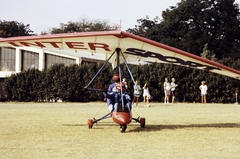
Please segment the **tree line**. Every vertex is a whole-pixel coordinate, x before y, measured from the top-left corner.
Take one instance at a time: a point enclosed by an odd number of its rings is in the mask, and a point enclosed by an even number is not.
[[[1,100],[10,101],[28,102],[32,101],[37,102],[54,102],[60,100],[64,102],[77,102],[100,101],[104,101],[104,93],[112,82],[112,78],[115,72],[111,65],[112,64],[107,64],[103,70],[93,81],[89,87],[90,89],[85,88],[89,83],[91,79],[95,76],[96,72],[102,67],[102,63],[92,63],[84,62],[80,65],[74,64],[75,65],[66,66],[63,64],[54,64],[51,68],[41,71],[37,69],[31,69],[12,75],[4,80],[3,84],[4,98]],[[166,77],[170,79],[175,78],[178,85],[176,89],[176,102],[200,102],[201,100],[200,92],[199,88],[201,81],[205,80],[209,89],[207,97],[207,102],[222,103],[233,103],[236,101],[235,94],[238,90],[240,82],[239,80],[227,77],[213,73],[181,66],[177,66],[169,64],[154,63],[140,66],[136,65],[129,65],[129,67],[135,80],[139,80],[141,88],[147,80],[150,84],[149,90],[152,97],[152,102],[163,102],[164,95],[163,84]],[[127,78],[128,86],[128,91],[132,96],[133,90],[133,86],[134,84],[128,71],[125,65],[121,64],[122,73],[122,77]],[[240,60],[234,61],[230,61],[235,64],[240,69]],[[139,100],[143,100],[141,96]]]
[[[142,18],[137,20],[138,24],[133,28],[128,28],[128,32],[162,43],[220,63],[229,67],[240,70],[239,60],[240,56],[240,18],[239,5],[233,0],[186,0],[178,3],[162,12],[162,19],[157,17],[152,20],[148,17]],[[65,101],[85,101],[89,100],[94,101],[102,99],[102,93],[98,92],[94,95],[83,87],[99,68],[100,63],[84,63],[78,66],[75,65],[67,67],[63,65],[54,65],[51,69],[42,71],[34,70],[28,70],[5,79],[4,84],[6,95],[6,100],[33,101],[48,101],[59,98]],[[175,77],[179,85],[176,92],[178,102],[196,102],[200,101],[199,91],[197,91],[201,81],[205,80],[209,88],[208,101],[213,102],[231,103],[235,101],[235,94],[238,90],[239,84],[238,80],[230,78],[204,71],[167,64],[159,64],[154,64],[139,66],[130,66],[132,72],[135,78],[140,80],[141,84],[148,80],[150,84],[150,89],[153,97],[152,100],[158,102],[163,101],[163,95],[162,85],[165,77],[170,78]],[[42,34],[50,34],[76,32],[117,30],[117,25],[110,26],[107,21],[99,21],[101,20],[90,21],[85,18],[78,22],[69,21],[67,24],[61,23],[59,28],[52,28],[49,32],[43,31]],[[5,37],[33,35],[28,25],[17,22],[0,21],[0,37]],[[101,75],[95,84],[96,86],[106,88],[111,81],[111,77],[114,72],[109,65],[105,75]],[[125,72],[128,70],[122,71],[130,83],[130,89],[133,84],[129,75]],[[11,85],[15,87],[10,88]]]

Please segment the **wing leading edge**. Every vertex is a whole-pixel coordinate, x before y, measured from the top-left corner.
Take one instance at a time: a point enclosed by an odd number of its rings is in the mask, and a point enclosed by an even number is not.
[[[81,57],[99,60],[107,60],[116,49],[116,48],[120,48],[125,57],[128,64],[145,64],[157,62],[158,63],[169,63],[182,66],[200,69],[208,71],[238,79],[240,79],[240,71],[231,68],[216,62],[206,59],[200,57],[192,54],[157,42],[135,35],[126,32],[120,31],[105,31],[101,32],[84,32],[78,33],[56,34],[51,35],[29,36],[6,38],[0,39],[0,47],[35,47],[45,49],[58,50],[62,50],[68,52],[73,52]],[[116,61],[116,58],[112,58],[110,61],[113,65]],[[123,63],[123,58],[119,60]]]

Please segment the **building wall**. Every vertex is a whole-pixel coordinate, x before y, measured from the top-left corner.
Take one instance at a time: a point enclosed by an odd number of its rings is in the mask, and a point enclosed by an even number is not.
[[[22,71],[26,70],[30,68],[36,68],[40,70],[51,67],[53,64],[58,63],[63,63],[66,65],[76,64],[80,64],[81,60],[81,57],[79,57],[68,55],[63,53],[59,53],[52,51],[48,51],[41,49],[34,48],[28,47],[13,48],[11,47],[0,47],[0,78],[4,78],[9,76],[14,73],[18,73]]]
[[[62,63],[68,66],[68,65],[75,64],[80,64],[81,60],[81,57],[73,56],[66,53],[60,53],[53,51],[49,51],[41,49],[28,47],[20,47],[16,48],[10,47],[0,47],[0,94],[3,94],[2,85],[4,78],[11,76],[12,74],[21,72],[30,68],[36,68],[40,70],[41,72],[44,68],[48,68],[52,66],[53,64],[58,63]]]

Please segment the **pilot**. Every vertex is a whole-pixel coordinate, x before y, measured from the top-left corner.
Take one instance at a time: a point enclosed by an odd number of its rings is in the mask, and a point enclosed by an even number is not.
[[[116,83],[119,82],[120,82],[120,78],[119,74],[115,74],[113,77],[114,84],[113,82],[108,88],[108,92],[118,92],[118,90],[116,88]]]
[[[126,90],[125,86],[123,82],[120,82],[120,78],[119,74],[115,74],[113,77],[114,84],[113,82],[108,88],[107,95],[106,93],[107,104],[110,112],[115,111],[117,107],[119,102],[123,102],[121,100],[120,91],[123,95],[124,103],[128,108],[129,111],[131,111],[131,99],[129,95],[126,91]],[[122,93],[121,90],[121,85],[122,87]]]
[[[106,98],[108,107],[110,112],[112,112],[114,110],[114,106],[115,102],[114,103],[115,99],[115,93],[113,92],[118,92],[117,88],[116,87],[116,83],[119,82],[120,82],[120,78],[119,74],[115,74],[112,79],[113,79],[114,83],[110,84],[108,88],[108,90],[106,94]]]
[[[117,82],[116,85],[116,89],[117,87],[118,92],[122,92],[120,93],[118,93],[116,97],[115,95],[115,99],[114,110],[116,110],[119,103],[122,103],[122,99],[123,100],[123,104],[127,107],[129,112],[130,112],[132,107],[131,108],[132,104],[131,97],[130,97],[129,93],[126,92],[127,88],[126,90],[126,86],[124,82]],[[122,93],[122,94],[122,98],[120,94]],[[121,89],[122,86],[122,91]]]

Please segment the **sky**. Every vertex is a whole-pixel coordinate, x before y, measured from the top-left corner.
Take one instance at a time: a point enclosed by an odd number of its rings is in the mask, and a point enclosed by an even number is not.
[[[152,21],[157,16],[161,19],[162,12],[171,6],[177,6],[177,3],[181,2],[181,0],[115,0],[0,0],[0,20],[13,21],[21,22],[26,25],[30,23],[30,29],[36,34],[40,34],[41,32],[48,31],[54,27],[60,27],[60,23],[67,23],[70,21],[77,22],[84,18],[90,21],[93,20],[107,20],[110,26],[116,24],[121,25],[121,30],[125,30],[129,28],[134,28],[134,26],[138,24],[136,19],[146,18],[147,15]],[[235,2],[240,3],[240,0],[236,0]]]
[[[121,24],[121,30],[125,30],[129,28],[134,28],[134,25],[137,25],[137,19],[146,18],[147,15],[152,21],[156,16],[161,17],[162,10],[165,10],[171,6],[177,6],[175,5],[182,0],[115,0],[0,0],[0,20],[13,21],[21,22],[25,24],[30,24],[30,29],[34,31],[35,34],[39,34],[43,31],[47,31],[54,27],[59,27],[61,23],[67,23],[70,21],[74,22],[79,21],[83,18],[85,18],[88,20],[105,20],[109,21],[109,24]]]

